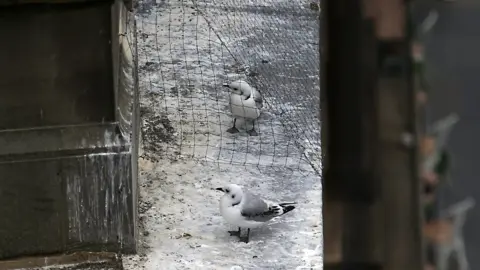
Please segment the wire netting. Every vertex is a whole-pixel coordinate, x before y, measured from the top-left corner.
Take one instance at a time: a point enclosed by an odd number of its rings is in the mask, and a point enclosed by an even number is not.
[[[174,160],[180,156],[196,158],[214,162],[243,165],[262,166],[278,166],[301,170],[320,170],[319,78],[318,3],[295,0],[256,1],[248,0],[140,0],[136,6],[138,37],[138,51],[141,103],[143,158],[157,161],[162,158]],[[222,85],[240,79],[245,80],[259,91],[265,100],[260,117],[254,122],[258,136],[247,135],[245,125],[239,122],[240,133],[231,134],[225,131],[233,125],[229,102],[230,92]]]

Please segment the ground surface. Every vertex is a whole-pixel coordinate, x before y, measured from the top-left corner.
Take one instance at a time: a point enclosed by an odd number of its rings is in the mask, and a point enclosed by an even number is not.
[[[320,152],[318,113],[318,35],[317,12],[309,9],[310,3],[305,1],[237,1],[146,0],[138,2],[137,17],[142,115],[142,149],[140,164],[140,204],[141,234],[139,255],[124,257],[124,269],[321,269],[322,256],[321,185],[317,172],[320,168],[319,156]],[[231,182],[240,184],[271,200],[298,201],[298,208],[267,226],[254,231],[248,244],[240,243],[226,232],[230,227],[219,214],[218,204],[221,194],[211,189]],[[259,137],[247,136],[244,129],[234,135],[224,132],[233,123],[228,111],[228,93],[221,84],[239,78],[246,79],[259,89],[265,98],[265,108],[256,125]]]

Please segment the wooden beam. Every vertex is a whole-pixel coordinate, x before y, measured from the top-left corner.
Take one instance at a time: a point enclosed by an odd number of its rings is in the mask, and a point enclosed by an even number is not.
[[[394,57],[409,64],[408,41],[405,24],[406,18],[404,2],[397,0],[369,0],[359,1],[337,0],[326,0],[322,2],[322,69],[322,91],[321,95],[322,123],[322,142],[324,154],[324,200],[325,270],[347,269],[422,270],[422,248],[419,185],[417,177],[416,149],[403,147],[400,140],[403,132],[416,133],[410,70],[407,65],[396,69],[397,73],[392,77],[382,69],[385,58]]]
[[[16,5],[29,4],[76,4],[84,3],[105,2],[112,2],[112,3],[116,0],[4,0],[0,1],[0,7],[12,6]],[[133,11],[133,0],[121,0],[128,11]]]
[[[0,261],[0,269],[6,270],[39,268],[48,267],[58,267],[75,265],[80,269],[89,269],[81,267],[83,264],[87,264],[92,268],[97,268],[93,266],[109,267],[107,266],[113,267],[121,265],[121,259],[119,260],[116,253],[100,252],[76,252],[71,254],[63,254],[46,256],[26,257]]]
[[[410,96],[408,82],[405,78],[399,77],[387,78],[380,78],[379,85],[380,127],[380,136],[381,145],[379,149],[380,173],[382,179],[383,209],[385,236],[385,270],[418,270],[423,269],[423,257],[421,227],[420,186],[417,175],[417,168],[416,149],[402,146],[400,139],[403,132],[415,132],[415,127],[411,125],[414,120],[409,112],[412,108],[409,104]]]
[[[326,80],[324,99],[329,103],[327,108],[328,120],[328,144],[324,147],[328,154],[328,166],[324,166],[325,170],[325,188],[330,192],[328,196],[334,200],[369,203],[374,201],[378,191],[374,171],[374,164],[372,148],[372,140],[375,135],[372,131],[374,118],[372,114],[374,77],[371,73],[376,71],[376,65],[374,57],[375,48],[374,37],[370,32],[370,41],[364,40],[368,31],[372,32],[373,25],[365,20],[361,12],[361,6],[358,1],[338,0],[325,3],[327,16],[327,53],[325,81]]]
[[[375,20],[376,30],[376,36],[382,40],[395,40],[404,38],[406,34],[406,11],[407,11],[404,0],[363,0],[364,15]]]
[[[115,0],[3,0],[1,1],[0,2],[0,7],[5,6],[9,6],[25,4],[66,4],[79,3],[100,2],[112,2]],[[129,11],[133,11],[133,0],[123,0],[124,4]]]
[[[111,42],[111,3],[104,1],[91,2],[86,4],[44,5],[21,5],[0,9],[0,31],[2,38],[0,56],[2,60],[2,82],[4,86],[0,91],[0,107],[8,114],[17,116],[13,120],[0,113],[0,151],[0,172],[3,177],[0,188],[6,192],[0,196],[0,260],[27,255],[50,254],[83,250],[130,253],[135,251],[136,237],[136,218],[138,141],[138,123],[129,128],[121,128],[124,134],[134,139],[126,141],[118,132],[119,127],[113,113],[117,107],[113,99],[113,82]],[[130,122],[138,121],[138,81],[134,87],[126,89],[135,101],[122,107],[122,111],[135,108]],[[22,204],[9,204],[19,193],[23,199]],[[120,63],[119,67],[131,70],[132,64],[127,65]],[[126,75],[117,69],[120,82]],[[118,196],[104,196],[114,191]],[[39,95],[27,95],[35,90]],[[110,168],[118,172],[111,175]],[[115,38],[119,39],[117,30]]]
[[[378,214],[383,216],[384,232],[384,250],[384,270],[419,270],[423,269],[422,228],[422,221],[420,195],[420,183],[418,177],[418,158],[416,147],[406,147],[401,140],[403,133],[417,134],[417,119],[414,99],[413,76],[412,64],[410,56],[411,39],[406,27],[408,15],[405,0],[367,0],[369,4],[376,5],[372,14],[376,24],[376,34],[380,44],[379,51],[379,59],[380,77],[378,78],[379,138],[380,147],[378,148],[379,174],[381,178],[383,210]],[[393,65],[387,63],[387,61],[395,60]]]
[[[376,128],[375,92],[376,78],[376,42],[373,21],[365,19],[361,11],[360,1],[339,0],[322,1],[322,44],[323,54],[322,65],[323,69],[321,101],[322,117],[322,142],[324,154],[324,242],[325,270],[339,269],[372,270],[381,269],[381,247],[375,233],[381,231],[374,225],[380,197],[378,181],[375,170]]]

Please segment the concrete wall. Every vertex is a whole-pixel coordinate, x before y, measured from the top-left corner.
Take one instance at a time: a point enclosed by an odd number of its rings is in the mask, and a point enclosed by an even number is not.
[[[72,1],[83,3],[41,4],[26,4],[0,7],[0,118],[0,242],[0,259],[20,256],[56,253],[79,250],[135,252],[136,224],[138,133],[138,82],[135,75],[136,71],[134,44],[125,44],[135,40],[132,15],[127,11],[122,1]]]

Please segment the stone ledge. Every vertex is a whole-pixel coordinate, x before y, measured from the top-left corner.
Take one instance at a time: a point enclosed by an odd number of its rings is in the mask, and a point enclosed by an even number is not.
[[[123,269],[121,260],[115,253],[99,252],[78,252],[70,254],[62,254],[43,257],[27,257],[11,260],[0,261],[0,269],[8,270],[21,269],[33,269],[31,268],[42,269],[48,267],[49,270],[53,270],[68,269],[72,270],[77,269],[110,269],[112,270]]]
[[[129,151],[128,143],[121,137],[117,123],[78,125],[47,127],[26,129],[4,130],[0,130],[0,162],[8,156],[17,155],[41,155],[50,152],[75,151],[79,152],[86,151],[89,153],[101,151],[101,152],[112,151],[116,148],[121,151]]]
[[[109,2],[113,2],[113,0],[4,0],[0,2],[0,6],[20,5],[21,4],[61,4],[76,3],[97,2],[102,2],[100,1]]]

